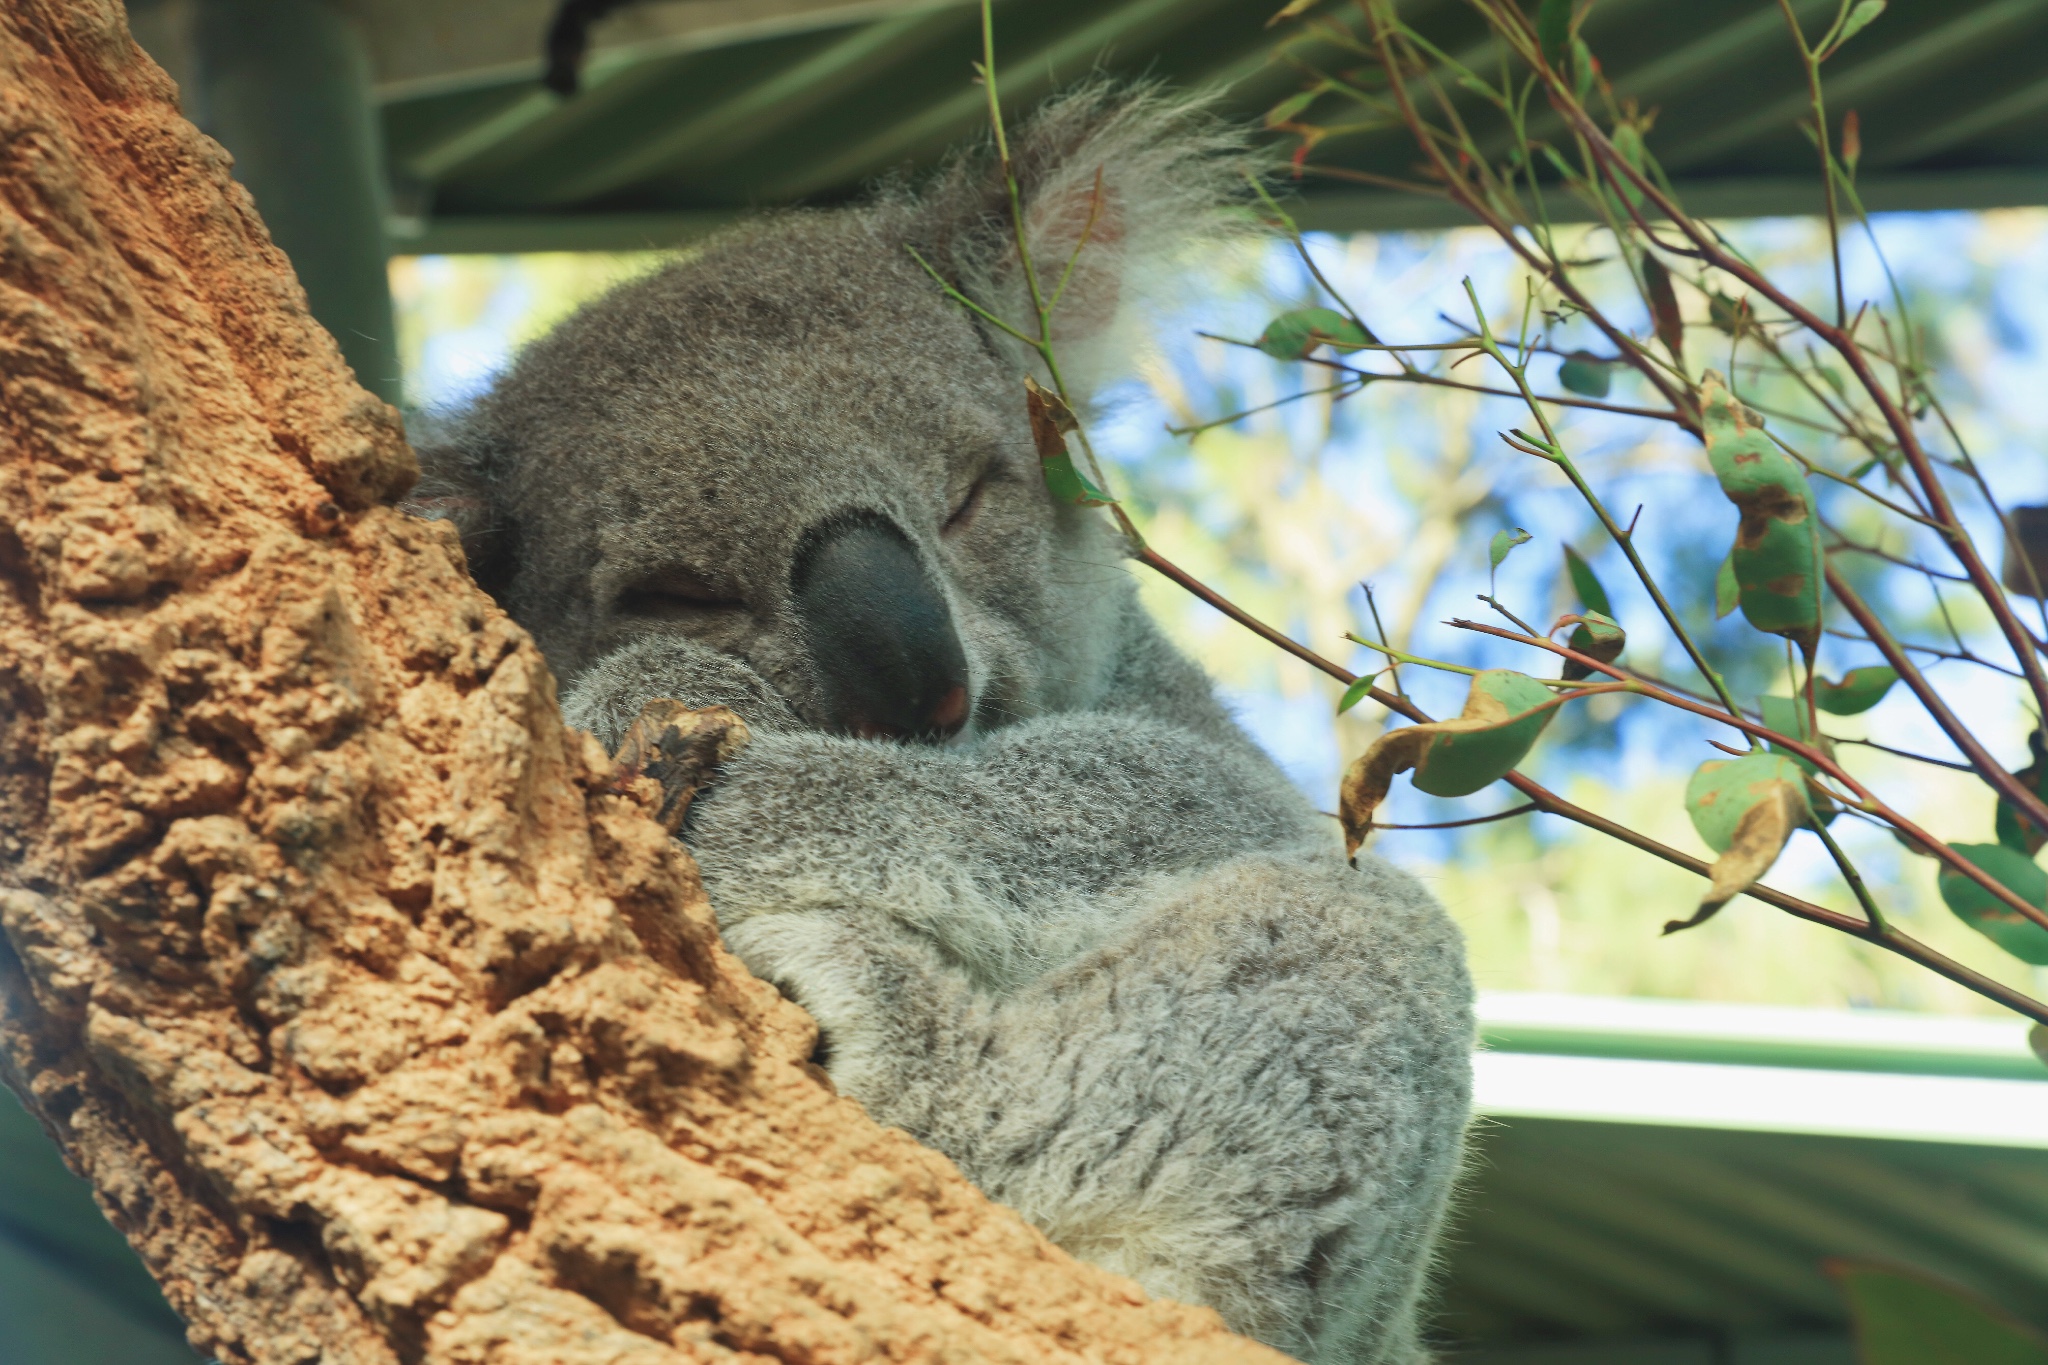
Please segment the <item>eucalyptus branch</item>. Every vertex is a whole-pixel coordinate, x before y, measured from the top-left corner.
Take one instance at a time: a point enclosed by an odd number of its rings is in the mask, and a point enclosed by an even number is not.
[[[1556,465],[1571,482],[1625,556],[1677,640],[1731,715],[1739,717],[1740,709],[1717,671],[1713,669],[1679,618],[1635,548],[1632,533],[1617,522],[1566,453],[1526,381],[1526,365],[1511,363],[1493,338],[1475,289],[1469,278],[1463,283],[1479,324],[1478,333],[1487,354],[1514,379],[1518,391],[1543,430],[1548,450],[1532,452]]]
[[[1448,194],[1456,202],[1497,235],[1511,250],[1576,306],[1605,335],[1620,355],[1652,384],[1673,410],[1690,414],[1696,407],[1688,393],[1675,385],[1630,335],[1610,323],[1569,277],[1561,265],[1535,253],[1493,209],[1474,198],[1463,175],[1438,146],[1407,91],[1402,62],[1392,46],[1401,27],[1393,14],[1391,0],[1368,0],[1374,46],[1389,77],[1390,91],[1406,123]],[[1688,429],[1698,433],[1697,420],[1688,420]]]
[[[1741,729],[1753,739],[1767,742],[1774,748],[1803,759],[1847,790],[1849,797],[1833,792],[1826,793],[1843,804],[1874,816],[1914,840],[1957,873],[1968,878],[2026,918],[2048,930],[2048,909],[2032,904],[1875,795],[1871,790],[1848,773],[1821,747],[1773,729],[1740,714],[1726,715],[1702,704],[1633,679],[1608,664],[1543,637],[1521,634],[1463,619],[1450,621],[1451,626],[1540,648],[1620,680],[1602,691],[1629,691],[1696,715]],[[2006,776],[2017,790],[2020,784]]]
[[[1779,0],[1779,5],[1801,58],[1807,83],[1825,193],[1825,215],[1828,232],[1838,324],[1847,323],[1847,308],[1839,236],[1839,213],[1834,159],[1831,148],[1820,69],[1820,57],[1815,48],[1808,45],[1791,0]]]
[[[1385,823],[1375,820],[1373,828],[1377,830],[1400,830],[1409,831],[1460,828],[1496,822],[1536,812],[1541,809],[1539,803],[1531,801],[1491,814],[1454,820],[1414,824]]]
[[[2020,663],[2038,709],[2048,713],[2048,677],[2027,633],[1962,525],[1909,416],[1877,377],[1861,344],[1845,329],[1830,324],[1796,301],[1748,263],[1723,248],[1716,237],[1684,214],[1657,186],[1630,164],[1555,79],[1551,79],[1553,102],[1617,174],[1627,177],[1702,253],[1707,262],[1766,298],[1835,350],[1876,405],[1914,474],[1931,518],[1985,602]]]
[[[1759,883],[1742,893],[1795,916],[1869,942],[2029,1018],[2048,1025],[2048,1006],[1976,971],[1889,926],[1875,927],[1865,920],[1830,909]],[[1702,877],[1712,875],[1708,863],[1565,799],[1523,774],[1511,771],[1504,779],[1542,812],[1559,816],[1623,842]],[[1153,566],[1258,635],[1348,687],[1360,681],[1357,675],[1326,659],[1238,607],[1174,567],[1161,561]],[[1373,685],[1366,693],[1373,701],[1411,721],[1425,724],[1433,718],[1410,700]],[[1588,660],[1604,672],[1607,666]]]
[[[1448,378],[1416,369],[1393,373],[1364,370],[1333,358],[1310,355],[1303,362],[1371,382],[1386,382],[1445,388],[1488,396],[1522,398],[1521,392]],[[1536,401],[1556,406],[1590,410],[1667,422],[1689,431],[1697,424],[1686,414],[1670,410],[1632,406],[1573,396],[1536,395]],[[1346,345],[1346,351],[1484,351],[1474,341],[1407,345]],[[1196,336],[1245,349],[1258,349],[1258,343],[1198,330]]]
[[[1825,573],[1829,588],[1920,701],[1926,711],[1968,761],[1982,779],[2038,827],[2048,830],[2048,806],[1984,749],[1971,730],[1962,723],[1867,604],[1830,564]]]
[[[1334,384],[1289,395],[1205,422],[1184,426],[1165,426],[1166,433],[1174,436],[1191,437],[1219,427],[1228,426],[1254,415],[1280,408],[1309,398],[1334,395],[1339,398],[1352,396],[1366,387],[1369,380],[1364,382],[1346,378]]]

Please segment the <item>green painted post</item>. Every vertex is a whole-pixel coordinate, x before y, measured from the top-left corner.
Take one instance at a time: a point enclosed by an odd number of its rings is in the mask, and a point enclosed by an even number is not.
[[[197,0],[191,31],[193,89],[188,92],[187,111],[236,158],[235,175],[248,187],[275,240],[292,261],[315,317],[334,335],[361,383],[390,402],[400,401],[401,371],[387,272],[386,185],[366,47],[352,20],[324,0]]]

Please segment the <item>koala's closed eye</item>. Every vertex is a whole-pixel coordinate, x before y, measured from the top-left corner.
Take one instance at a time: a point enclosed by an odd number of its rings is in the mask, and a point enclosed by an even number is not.
[[[988,488],[992,478],[992,472],[985,472],[978,477],[949,514],[941,529],[942,536],[953,537],[963,533],[971,527],[986,499]]]
[[[701,618],[707,614],[745,610],[746,603],[729,589],[722,588],[694,570],[678,565],[668,565],[635,579],[621,589],[614,600],[613,609],[617,615],[654,619],[676,620]]]

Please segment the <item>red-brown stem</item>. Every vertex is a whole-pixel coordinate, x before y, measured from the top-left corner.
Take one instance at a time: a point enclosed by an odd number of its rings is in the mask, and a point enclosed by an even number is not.
[[[1356,675],[1311,650],[1241,609],[1148,546],[1137,553],[1138,560],[1275,646],[1348,685],[1356,680]],[[1404,700],[1375,688],[1371,696],[1412,719],[1425,719],[1421,713]]]
[[[2038,1022],[2048,1025],[2048,1006],[1989,978],[1887,926],[1873,926],[1856,917],[1835,911],[1758,883],[1743,893],[1805,920],[1843,932],[1894,953]],[[1708,863],[1572,803],[1521,773],[1510,772],[1504,779],[1544,813],[1557,815],[1602,833],[1705,878],[1712,875]],[[1138,559],[1261,637],[1347,686],[1359,681],[1357,676],[1250,615],[1148,547]],[[1433,719],[1407,699],[1373,686],[1367,694],[1378,704],[1419,724]],[[1711,717],[1726,722],[1723,712],[1713,711]]]
[[[2048,1005],[1991,979],[1894,929],[1869,925],[1860,918],[1829,909],[1762,884],[1754,884],[1744,894],[1810,922],[1834,929],[1896,954],[2039,1023],[2048,1024]],[[1567,818],[1706,878],[1711,878],[1710,864],[1569,802],[1519,773],[1510,773],[1505,780],[1547,812]]]
[[[1711,720],[1740,729],[1784,751],[1802,757],[1855,794],[1864,812],[1889,824],[1928,849],[1930,853],[1960,875],[1966,876],[2033,922],[2048,930],[2048,908],[2035,906],[1886,803],[1850,775],[1822,749],[1776,731],[1745,716],[1710,707],[1636,679],[1603,662],[1542,637],[1519,633],[1459,618],[1450,625],[1546,650],[1627,683],[1635,693]]]
[[[1956,517],[1954,509],[1907,414],[1893,400],[1871,368],[1862,348],[1847,330],[1826,322],[1771,283],[1767,278],[1724,250],[1649,179],[1627,162],[1553,76],[1546,74],[1553,104],[1595,150],[1611,175],[1622,175],[1690,240],[1705,262],[1762,295],[1840,354],[1879,411],[1912,469],[1938,529],[1991,612],[2019,662],[2039,708],[2048,715],[2048,678],[2033,642]]]
[[[1938,725],[1963,754],[1980,777],[2039,827],[2048,829],[2048,804],[2029,790],[1994,758],[1951,710],[1868,605],[1829,564],[1825,573],[1830,589],[1912,691]]]
[[[1447,194],[1494,233],[1531,267],[1574,303],[1609,340],[1623,357],[1656,388],[1673,409],[1682,414],[1692,412],[1694,405],[1628,335],[1612,325],[1571,282],[1566,271],[1535,253],[1516,236],[1511,226],[1474,198],[1467,183],[1425,133],[1426,127],[1408,94],[1400,63],[1390,49],[1386,29],[1376,22],[1373,40],[1389,78],[1389,87],[1406,123],[1443,183]],[[1697,420],[1688,418],[1680,422],[1695,435],[1701,434]]]

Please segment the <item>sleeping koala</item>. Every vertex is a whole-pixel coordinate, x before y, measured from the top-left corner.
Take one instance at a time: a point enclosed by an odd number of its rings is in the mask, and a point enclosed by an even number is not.
[[[905,246],[1001,316],[1029,316],[1001,181],[985,157],[964,156],[922,191],[896,187],[862,208],[784,215],[734,233],[591,304],[527,350],[435,451],[421,505],[459,520],[477,577],[537,639],[563,682],[566,717],[612,745],[649,698],[733,706],[756,736],[698,800],[684,829],[732,951],[817,1018],[821,1063],[842,1091],[940,1151],[1065,1248],[1164,1295],[1216,1307],[1235,1328],[1314,1361],[1421,1362],[1416,1305],[1460,1154],[1469,1094],[1470,990],[1457,931],[1415,882],[1371,856],[1347,866],[1336,833],[1241,730],[1139,605],[1122,540],[1103,513],[1056,503],[1043,480],[1024,408],[1029,353],[951,301]],[[1130,322],[1188,244],[1241,231],[1242,144],[1187,104],[1093,87],[1052,102],[1013,143],[1032,249],[1048,285],[1075,260],[1055,324],[1066,378],[1082,393],[1115,379]]]

